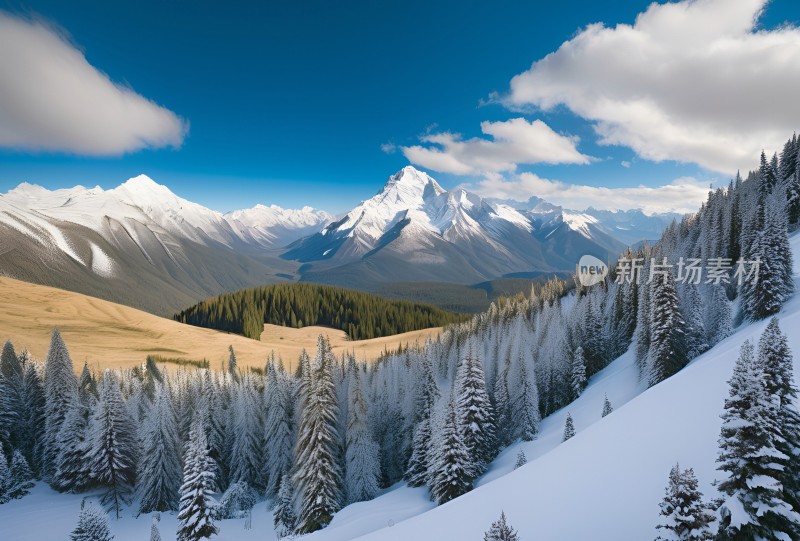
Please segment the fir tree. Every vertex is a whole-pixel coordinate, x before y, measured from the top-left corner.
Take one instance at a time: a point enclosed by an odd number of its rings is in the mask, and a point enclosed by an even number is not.
[[[58,436],[67,412],[71,409],[71,405],[76,403],[78,382],[73,369],[72,361],[58,329],[54,329],[52,335],[45,365],[44,389],[45,405],[43,446],[44,444],[43,471],[44,478],[50,480],[55,471],[58,457],[62,450]]]
[[[90,503],[84,501],[81,505],[81,510],[76,528],[71,532],[70,537],[71,541],[110,541],[115,537],[111,534],[108,516],[103,510]]]
[[[698,489],[698,482],[692,469],[683,470],[677,465],[671,469],[664,499],[660,504],[661,523],[657,527],[661,532],[655,541],[697,541],[710,540],[714,537],[710,529],[710,524],[715,520],[715,516],[710,510],[710,505],[702,501],[702,494]]]
[[[5,448],[8,452],[12,448],[16,448],[20,445],[22,422],[24,407],[22,391],[23,379],[23,367],[10,341],[6,341],[0,354],[0,449]]]
[[[348,503],[369,500],[374,498],[378,490],[378,482],[380,474],[379,450],[370,433],[367,415],[367,404],[363,395],[360,377],[356,374],[350,386],[349,394],[348,421],[346,435],[345,484]]]
[[[445,421],[440,436],[440,443],[431,465],[432,475],[432,482],[430,487],[433,498],[438,504],[442,504],[468,492],[472,487],[474,468],[459,428],[455,399],[451,396],[446,413]]]
[[[575,397],[579,396],[586,386],[587,379],[586,376],[586,363],[584,355],[584,351],[582,347],[578,346],[573,353],[571,367],[571,386]]]
[[[501,512],[500,518],[492,524],[490,529],[484,534],[484,541],[519,541],[519,534],[511,526],[507,524],[504,512]]]
[[[81,492],[91,485],[91,465],[88,459],[89,447],[88,437],[89,410],[79,400],[75,400],[69,407],[58,435],[58,441],[61,448],[60,454],[56,458],[56,468],[51,483],[54,488],[63,492]]]
[[[24,456],[19,450],[14,450],[10,470],[10,483],[7,491],[9,499],[16,499],[21,498],[28,494],[31,488],[35,485],[32,472]]]
[[[276,369],[274,363],[270,363],[267,370],[266,383],[264,391],[264,400],[266,414],[264,432],[265,453],[264,476],[267,483],[266,492],[268,496],[273,497],[277,495],[283,478],[290,470],[293,458],[293,432],[291,420],[293,407],[291,393],[285,374]]]
[[[180,498],[178,518],[179,524],[177,535],[178,541],[195,541],[215,535],[218,531],[213,518],[215,503],[212,495],[215,484],[214,474],[215,466],[209,455],[207,439],[201,420],[197,419],[192,425],[185,453],[183,483],[180,490]]]
[[[237,359],[232,345],[229,345],[229,357],[227,367],[228,372],[235,381],[237,380],[238,376]]]
[[[724,286],[720,285],[711,285],[711,298],[708,307],[706,319],[707,343],[712,347],[732,334],[732,322],[731,309]]]
[[[514,432],[512,421],[513,416],[511,408],[511,401],[508,378],[510,369],[510,359],[507,357],[503,368],[495,380],[492,398],[496,422],[496,436],[499,447],[504,447],[511,443]]]
[[[526,464],[527,462],[527,458],[523,450],[521,448],[517,455],[516,461],[514,466],[514,470]]]
[[[767,392],[764,383],[765,376],[763,365],[754,358],[752,345],[747,340],[742,347],[730,382],[729,397],[726,401],[720,438],[719,469],[728,473],[729,477],[719,485],[719,490],[727,496],[721,509],[720,535],[743,539],[769,539],[792,538],[797,529],[800,517],[784,499],[782,487],[780,480],[789,458],[776,448],[776,441],[781,437],[777,419],[777,409]]]
[[[45,397],[44,388],[36,364],[27,357],[27,352],[23,352],[20,357],[23,361],[23,381],[22,385],[23,409],[27,414],[18,417],[19,424],[18,449],[22,452],[35,474],[41,471],[41,466],[43,447],[43,440],[45,433]]]
[[[412,445],[412,453],[405,473],[404,478],[411,487],[419,487],[426,484],[429,472],[430,464],[430,445],[432,434],[431,430],[430,417],[424,417],[417,425],[414,430]]]
[[[143,431],[143,450],[141,456],[138,492],[140,500],[139,513],[149,513],[155,511],[164,512],[178,510],[178,490],[181,483],[181,466],[180,447],[177,430],[177,424],[169,392],[162,383],[155,389],[155,400],[151,406]]]
[[[123,504],[128,502],[135,481],[137,453],[136,427],[128,415],[116,373],[106,369],[101,382],[100,399],[91,421],[88,439],[89,446],[88,461],[94,480],[101,486],[107,489],[102,498],[102,503],[112,510],[118,519]]]
[[[235,396],[233,404],[233,443],[231,453],[231,462],[230,483],[244,482],[257,487],[261,485],[260,475],[262,470],[261,439],[263,428],[259,414],[260,408],[252,381],[249,376],[245,376],[235,388]]]
[[[337,424],[338,408],[335,385],[330,371],[334,362],[329,343],[321,336],[318,345],[317,362],[311,382],[312,387],[306,399],[306,405],[302,414],[296,451],[296,470],[293,477],[294,485],[299,503],[298,508],[297,533],[308,533],[321,529],[329,523],[334,513],[341,508],[341,490],[342,478],[337,459],[339,436],[336,429]]]
[[[9,489],[12,484],[11,474],[5,454],[0,451],[0,505],[8,502],[10,498],[9,493]]]
[[[687,359],[693,359],[708,350],[709,346],[707,342],[707,330],[704,323],[703,310],[703,303],[698,289],[696,285],[691,283],[686,286],[686,290],[684,310],[684,318],[685,322]]]
[[[274,524],[275,530],[279,538],[285,537],[290,535],[295,531],[297,519],[294,509],[294,496],[290,477],[287,473],[279,484],[280,488],[278,493],[277,504],[274,514]]]
[[[493,412],[486,389],[486,384],[483,369],[480,361],[477,357],[470,354],[462,361],[458,374],[456,384],[456,393],[459,429],[472,463],[472,477],[475,478],[483,472],[486,466],[494,457],[496,453]]]
[[[661,277],[656,276],[650,284],[650,300],[652,304],[650,320],[649,378],[651,386],[656,384],[675,374],[687,364],[685,337],[685,325],[681,312],[673,276],[670,271],[666,271]]]
[[[613,408],[606,394],[604,398],[604,402],[601,417],[604,417],[608,415],[613,412]]]
[[[564,442],[571,438],[575,436],[575,429],[573,419],[570,413],[568,413],[565,423],[565,426],[563,435],[562,442]]]

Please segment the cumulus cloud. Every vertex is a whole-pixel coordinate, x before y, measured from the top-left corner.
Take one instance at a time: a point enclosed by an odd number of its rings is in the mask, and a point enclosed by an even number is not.
[[[590,25],[555,51],[533,64],[529,70],[513,78],[505,103],[514,108],[539,108],[546,111],[562,104],[580,116],[593,121],[602,144],[630,146],[640,156],[654,161],[671,160],[695,163],[712,170],[727,173],[750,168],[762,147],[775,151],[800,123],[797,90],[800,86],[800,27],[786,26],[770,31],[756,29],[758,20],[768,0],[687,0],[675,3],[653,4],[636,18],[634,25],[620,24],[612,28],[597,24]]]
[[[523,118],[515,118],[507,121],[481,122],[482,133],[492,138],[474,138],[463,140],[460,135],[447,132],[429,133],[421,138],[423,145],[400,147],[409,162],[435,171],[460,175],[484,175],[492,177],[501,173],[514,171],[518,164],[557,163],[589,163],[591,158],[580,153],[577,149],[578,138],[558,134],[541,120],[528,121]]]
[[[532,173],[524,172],[511,179],[485,179],[473,188],[484,196],[525,201],[533,194],[549,202],[568,208],[581,210],[591,207],[601,210],[621,210],[640,209],[647,214],[671,212],[683,213],[696,211],[702,201],[706,199],[709,188],[708,184],[689,177],[676,179],[670,184],[652,187],[641,185],[634,187],[611,188],[569,184],[561,181],[545,179]]]
[[[23,19],[0,11],[0,146],[28,150],[61,151],[84,155],[115,155],[148,147],[181,146],[188,127],[185,121],[169,110],[150,101],[130,89],[115,83],[88,63],[82,52],[67,40],[62,32],[40,21]]]

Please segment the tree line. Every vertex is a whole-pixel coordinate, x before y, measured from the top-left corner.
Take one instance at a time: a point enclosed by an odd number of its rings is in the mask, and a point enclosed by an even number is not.
[[[183,323],[235,333],[254,339],[259,339],[265,323],[298,328],[315,325],[327,326],[345,331],[352,341],[387,336],[464,321],[466,316],[446,311],[431,305],[386,299],[364,292],[335,287],[303,283],[292,283],[249,288],[207,299],[174,315],[174,319]]]

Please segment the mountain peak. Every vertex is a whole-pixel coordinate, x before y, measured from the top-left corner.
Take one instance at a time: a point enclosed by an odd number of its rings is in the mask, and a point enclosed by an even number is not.
[[[398,201],[405,201],[409,202],[413,200],[418,201],[429,195],[439,195],[446,192],[434,179],[427,174],[418,170],[409,164],[390,177],[379,194],[387,195],[393,194]]]

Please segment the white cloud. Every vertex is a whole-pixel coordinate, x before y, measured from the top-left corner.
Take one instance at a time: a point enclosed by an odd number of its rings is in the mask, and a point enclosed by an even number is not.
[[[186,122],[172,112],[148,100],[130,89],[114,83],[105,75],[89,64],[83,54],[64,37],[63,33],[41,22],[22,19],[0,11],[0,146],[28,150],[61,151],[85,155],[114,155],[149,147],[180,146],[188,128]]]
[[[624,160],[620,162],[621,166],[625,168],[630,168],[632,164],[630,161],[626,161]]]
[[[392,154],[396,152],[397,151],[397,147],[395,144],[391,143],[385,143],[380,145],[381,151],[387,154]]]
[[[657,161],[669,159],[695,163],[712,170],[730,174],[736,170],[752,168],[762,147],[775,151],[800,124],[797,91],[800,86],[800,29],[792,25],[769,31],[755,29],[767,0],[688,0],[660,5],[655,3],[637,17],[635,24],[608,28],[600,24],[591,25],[511,81],[511,90],[505,101],[511,107],[523,108],[533,106],[547,111],[562,104],[580,116],[593,121],[601,143],[628,146],[645,158]]]
[[[482,180],[474,189],[483,196],[524,201],[535,195],[551,203],[572,209],[582,210],[591,207],[601,210],[619,210],[640,209],[647,214],[670,212],[696,212],[701,202],[707,198],[709,184],[690,177],[679,178],[669,184],[653,187],[641,185],[634,187],[611,188],[569,184],[561,181],[545,179],[532,173],[524,172],[509,180],[496,178]]]
[[[447,132],[427,134],[420,139],[425,144],[400,148],[407,159],[414,164],[440,172],[462,175],[478,175],[495,176],[501,173],[514,171],[518,164],[554,163],[589,163],[591,158],[580,153],[577,149],[578,138],[558,134],[540,120],[529,122],[522,118],[517,118],[506,121],[481,122],[481,132],[492,139],[478,138],[463,140],[460,135]]]

